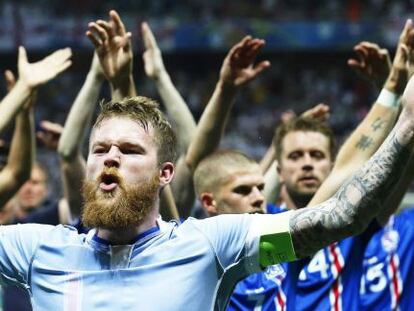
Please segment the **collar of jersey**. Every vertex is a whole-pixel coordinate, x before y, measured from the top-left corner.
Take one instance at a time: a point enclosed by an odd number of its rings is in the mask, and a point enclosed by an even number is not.
[[[139,234],[133,239],[128,243],[128,245],[141,244],[147,241],[153,237],[159,234],[160,230],[160,229],[158,225],[155,226]],[[110,246],[112,245],[109,241],[104,239],[97,236],[96,231],[92,237],[92,241],[98,244],[99,244],[106,246]]]

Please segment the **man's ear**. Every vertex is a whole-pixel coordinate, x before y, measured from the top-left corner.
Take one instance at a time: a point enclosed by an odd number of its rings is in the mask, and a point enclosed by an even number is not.
[[[174,164],[170,162],[165,162],[161,165],[159,178],[160,182],[160,186],[164,187],[165,186],[170,183],[174,175]]]
[[[205,211],[209,216],[213,216],[218,214],[216,201],[214,200],[213,195],[214,194],[207,192],[203,192],[205,193],[201,193],[200,198],[201,203],[203,208]]]

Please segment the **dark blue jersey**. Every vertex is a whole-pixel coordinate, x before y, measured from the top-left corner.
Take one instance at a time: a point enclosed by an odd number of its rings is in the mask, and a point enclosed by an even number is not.
[[[273,268],[273,273],[268,271],[250,276],[238,283],[234,291],[229,304],[228,310],[337,310],[358,310],[359,292],[359,286],[362,274],[364,254],[367,244],[374,232],[378,232],[379,228],[374,222],[364,233],[358,236],[348,238],[333,244],[319,251],[311,258],[280,265],[277,269]],[[276,213],[285,211],[284,207],[271,206],[267,211]],[[275,270],[281,272],[275,274]]]
[[[413,310],[414,300],[414,209],[408,209],[395,216],[391,217],[387,225],[373,236],[367,247],[365,254],[363,270],[364,271],[360,286],[360,310]]]

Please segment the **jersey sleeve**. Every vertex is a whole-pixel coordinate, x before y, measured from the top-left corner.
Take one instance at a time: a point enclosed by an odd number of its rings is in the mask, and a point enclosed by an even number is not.
[[[295,260],[296,257],[294,253],[292,241],[290,236],[289,223],[290,212],[273,215],[248,214],[238,215],[222,215],[199,221],[197,225],[209,240],[222,266],[226,268],[243,258],[248,270],[252,273],[262,270],[265,266],[272,265],[282,262]]]
[[[30,266],[37,247],[43,236],[50,232],[53,226],[33,224],[19,224],[17,225],[12,225],[0,226],[0,282],[4,284],[16,283],[22,285],[27,284],[29,275]]]

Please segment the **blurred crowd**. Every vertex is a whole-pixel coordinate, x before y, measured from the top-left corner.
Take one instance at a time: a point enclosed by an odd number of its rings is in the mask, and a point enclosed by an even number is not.
[[[28,7],[42,8],[42,11],[60,16],[75,15],[93,15],[102,16],[110,9],[116,9],[123,15],[132,13],[143,18],[150,16],[154,18],[173,18],[181,20],[202,20],[209,21],[215,19],[231,19],[238,17],[285,20],[291,21],[296,20],[348,20],[352,21],[367,20],[377,20],[379,15],[385,19],[400,19],[408,11],[412,10],[414,5],[413,1],[407,0],[388,1],[384,0],[369,0],[365,1],[353,0],[346,1],[334,0],[311,1],[301,0],[262,0],[256,1],[252,0],[240,1],[198,0],[190,0],[178,1],[174,0],[152,1],[144,1],[122,0],[117,1],[83,0],[75,0],[65,1],[64,5],[57,1],[53,2],[45,0],[32,1],[25,0],[18,3]],[[10,1],[1,1],[7,3],[13,3]]]

